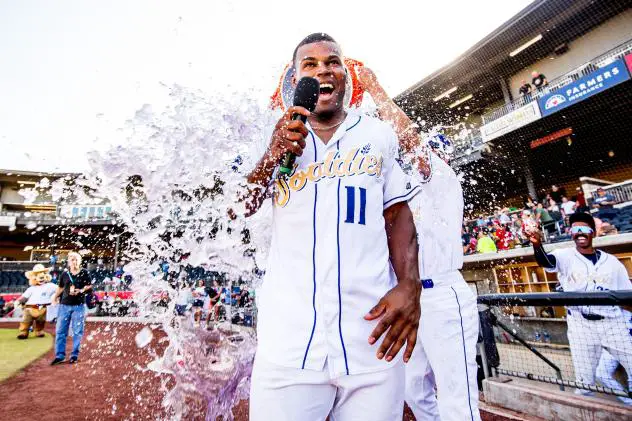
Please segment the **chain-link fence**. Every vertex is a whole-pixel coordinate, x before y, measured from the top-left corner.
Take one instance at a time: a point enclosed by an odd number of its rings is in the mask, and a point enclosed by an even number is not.
[[[480,348],[486,376],[503,375],[523,378],[558,385],[561,390],[573,390],[579,394],[591,395],[597,392],[616,396],[626,404],[632,404],[632,312],[632,291],[610,291],[595,293],[569,293],[501,294],[484,295],[477,297],[480,307],[482,344]],[[545,317],[524,317],[525,311],[518,311],[519,307],[533,307],[536,314],[560,314],[559,309],[565,309],[565,318]]]

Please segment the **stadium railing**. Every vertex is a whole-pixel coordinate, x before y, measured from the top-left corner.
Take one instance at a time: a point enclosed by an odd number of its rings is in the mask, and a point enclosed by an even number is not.
[[[623,398],[632,398],[632,373],[627,373],[617,357],[621,357],[621,353],[628,353],[628,360],[632,361],[632,314],[620,306],[632,306],[632,291],[607,291],[590,293],[563,292],[553,293],[490,294],[477,296],[481,326],[479,350],[485,377],[502,375],[557,385],[562,391],[567,387],[576,389],[579,394],[598,392]],[[528,307],[548,309],[551,316],[562,313],[552,308],[566,307],[565,318],[541,317],[526,317]],[[598,320],[600,313],[617,315]],[[568,333],[568,322],[573,324],[571,336]]]
[[[540,90],[529,95],[521,96],[505,104],[482,116],[483,124],[487,124],[533,101],[536,101],[539,97],[555,91],[591,73],[615,60],[623,57],[632,51],[632,40],[629,40],[616,47],[571,70],[565,74],[548,81],[548,85]]]

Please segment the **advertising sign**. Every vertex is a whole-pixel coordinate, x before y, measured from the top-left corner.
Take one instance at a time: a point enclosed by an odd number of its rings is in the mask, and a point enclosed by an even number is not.
[[[610,88],[631,78],[623,60],[619,59],[576,81],[555,91],[545,95],[538,100],[542,116],[546,116],[568,107],[587,98]]]
[[[493,121],[482,126],[481,129],[482,139],[486,142],[510,132],[518,128],[526,125],[541,118],[540,110],[538,107],[537,102],[534,101],[509,113]]]

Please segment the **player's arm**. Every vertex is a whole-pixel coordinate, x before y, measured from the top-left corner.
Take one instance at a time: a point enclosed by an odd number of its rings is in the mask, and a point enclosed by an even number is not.
[[[541,233],[537,229],[527,234],[530,241],[533,247],[535,259],[539,266],[548,269],[555,269],[557,265],[556,257],[554,255],[546,253],[542,245],[541,240]]]
[[[420,312],[420,303],[421,285],[419,280],[418,257],[418,241],[412,214],[407,202],[399,202],[387,208],[384,212],[385,226],[391,263],[397,277],[398,283],[396,287],[389,291],[364,318],[368,320],[381,319],[369,338],[369,343],[374,344],[383,334],[387,334],[377,352],[378,360],[386,357],[386,361],[391,361],[405,344],[404,361],[408,362],[416,343]]]
[[[310,115],[309,111],[302,107],[290,107],[277,123],[271,137],[270,143],[265,153],[259,160],[254,168],[247,177],[249,185],[242,199],[245,203],[246,209],[246,216],[252,215],[259,209],[265,198],[275,170],[284,154],[289,151],[297,156],[301,156],[306,144],[305,139],[308,134],[307,129],[302,121],[298,120],[292,120],[293,114],[298,114],[306,116]]]
[[[32,294],[32,291],[30,287],[17,299],[17,300],[20,305],[24,305],[28,300]]]
[[[391,99],[383,88],[379,83],[376,76],[372,70],[367,67],[361,67],[357,70],[360,83],[363,89],[370,94],[376,104],[379,115],[382,120],[390,122],[397,135],[400,146],[404,152],[408,153],[418,147],[421,143],[421,138],[415,129],[415,125],[399,106]],[[428,163],[424,163],[428,168],[429,171]]]

